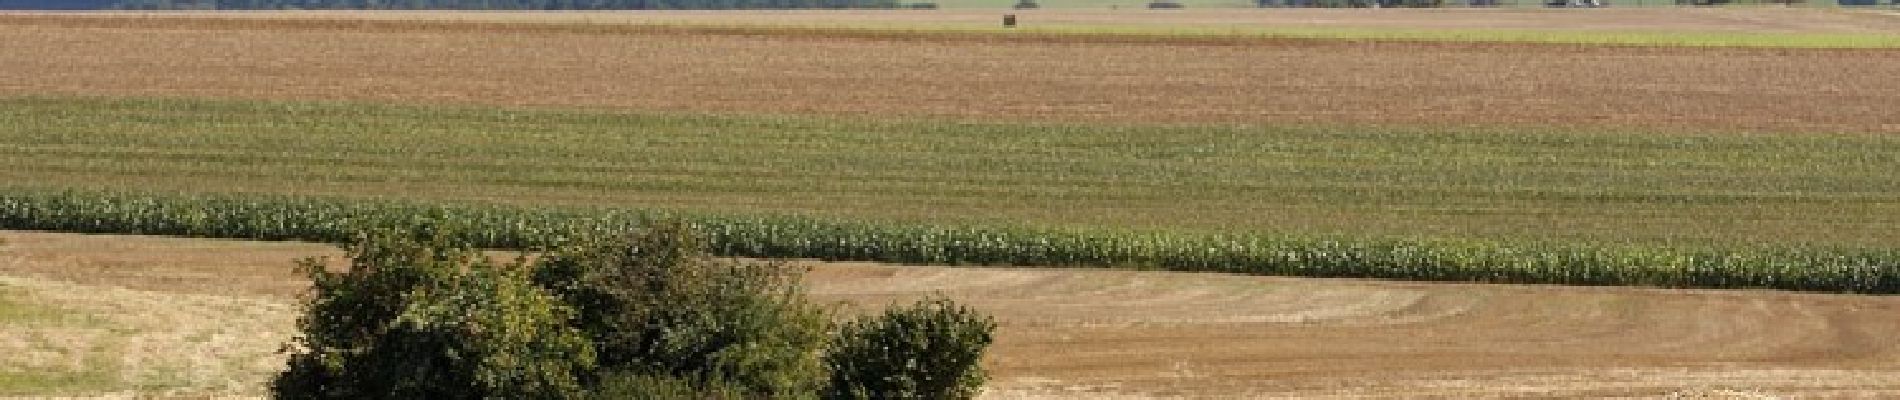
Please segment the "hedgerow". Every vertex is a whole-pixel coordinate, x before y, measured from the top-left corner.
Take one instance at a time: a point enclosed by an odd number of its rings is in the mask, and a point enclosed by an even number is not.
[[[154,234],[205,237],[341,242],[364,227],[415,225],[427,221],[446,235],[485,248],[553,248],[584,238],[664,219],[684,220],[706,237],[708,251],[723,256],[867,261],[943,265],[1004,265],[1064,267],[1112,267],[1319,277],[1344,277],[1467,282],[1644,286],[1685,288],[1754,288],[1853,293],[1900,293],[1900,248],[1855,248],[1832,246],[1747,246],[1567,243],[1534,241],[1430,239],[1348,239],[1246,234],[1236,235],[1031,228],[1010,226],[942,225],[831,220],[798,216],[690,214],[649,210],[521,207],[477,204],[437,204],[376,200],[255,195],[179,195],[130,193],[10,191],[0,195],[0,228],[105,233]]]

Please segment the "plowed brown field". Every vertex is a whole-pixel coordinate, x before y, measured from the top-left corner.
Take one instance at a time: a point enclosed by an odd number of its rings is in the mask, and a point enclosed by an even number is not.
[[[939,291],[1000,317],[1001,331],[989,364],[994,376],[988,398],[1181,398],[1338,397],[1417,398],[1663,396],[1772,396],[1876,398],[1900,395],[1900,298],[1747,291],[1702,291],[1498,285],[1425,284],[1128,271],[959,268],[818,264],[807,282],[820,299],[877,305]],[[267,327],[289,331],[287,303],[305,283],[290,273],[290,258],[338,254],[332,247],[307,244],[11,232],[0,232],[0,284],[71,302],[70,306],[132,316],[155,327],[133,333],[146,352],[126,355],[129,377],[141,369],[205,361],[186,340],[177,349],[162,346],[184,335],[218,326]],[[255,361],[187,380],[177,394],[255,393],[272,368],[270,346],[250,344],[222,357]],[[216,332],[217,344],[240,338],[269,343],[272,332]],[[248,312],[202,317],[174,302]],[[0,371],[21,360],[0,356]]]
[[[400,11],[256,11],[208,13],[170,12],[146,16],[227,19],[433,21],[545,23],[582,23],[597,26],[644,24],[736,26],[868,26],[877,27],[994,26],[1002,13],[1018,14],[1025,26],[1157,26],[1173,28],[1321,27],[1428,29],[1500,29],[1635,32],[1841,33],[1900,33],[1900,20],[1893,18],[1894,11],[1874,9],[1847,11],[1822,8],[1737,7],[1733,8],[1615,8],[1586,10],[1503,8],[1468,8],[1389,10],[1339,9],[1192,9],[1161,12],[1105,9],[986,10],[978,9],[923,11],[893,10],[813,10],[719,11],[689,10],[518,12]],[[87,12],[79,15],[113,16],[127,13]]]
[[[64,94],[363,100],[401,102],[583,107],[691,112],[806,113],[855,116],[915,116],[990,119],[1167,123],[1255,123],[1506,124],[1698,129],[1900,132],[1900,78],[1900,50],[1661,48],[1521,44],[1175,40],[1163,38],[1129,42],[998,40],[988,37],[831,37],[820,35],[779,37],[630,30],[566,31],[491,29],[447,23],[391,22],[323,27],[276,20],[155,19],[126,22],[121,27],[62,26],[58,16],[0,17],[0,95]]]

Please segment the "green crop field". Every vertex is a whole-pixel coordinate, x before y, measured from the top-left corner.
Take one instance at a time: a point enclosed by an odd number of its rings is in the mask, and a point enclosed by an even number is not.
[[[689,213],[620,208],[527,207],[258,195],[158,195],[79,191],[48,192],[14,191],[0,195],[0,226],[19,229],[279,240],[300,240],[342,243],[367,229],[396,229],[441,235],[461,243],[493,249],[539,249],[567,245],[572,238],[600,236],[648,226],[655,220],[680,220],[708,237],[713,254],[728,256],[863,261],[943,265],[1004,265],[1058,267],[1103,267],[1230,272],[1289,276],[1374,278],[1470,282],[1648,286],[1686,288],[1758,288],[1880,294],[1900,293],[1900,249],[1820,245],[1721,246],[1617,244],[1517,239],[1484,240],[1333,238],[1293,235],[1193,234],[1096,229],[1053,229],[1021,226],[854,222],[839,219],[711,213]]]
[[[1887,245],[1899,240],[1900,137],[1880,135],[1627,132],[1526,128],[1407,128],[1364,126],[1130,126],[991,124],[921,120],[871,121],[798,117],[670,115],[320,103],[49,98],[12,98],[0,103],[0,181],[24,189],[100,189],[203,193],[267,193],[837,217],[853,220],[940,223],[1007,223],[1037,226],[1203,232],[1438,238],[1538,238],[1596,242]]]

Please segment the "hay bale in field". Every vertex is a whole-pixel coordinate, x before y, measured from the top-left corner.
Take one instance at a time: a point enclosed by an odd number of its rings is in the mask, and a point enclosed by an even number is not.
[[[1183,4],[1173,0],[1159,0],[1148,3],[1147,8],[1152,9],[1181,9],[1185,8]]]

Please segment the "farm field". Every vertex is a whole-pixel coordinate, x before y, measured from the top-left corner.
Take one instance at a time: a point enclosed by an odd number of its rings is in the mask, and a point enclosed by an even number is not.
[[[1784,48],[1900,48],[1900,24],[1892,11],[1815,8],[1651,9],[1557,10],[1523,9],[1451,9],[1387,12],[1345,9],[1240,9],[1173,11],[1056,9],[1048,10],[841,11],[671,11],[603,12],[253,11],[208,13],[174,12],[146,14],[107,12],[69,13],[0,13],[9,24],[74,27],[229,29],[300,29],[304,30],[516,32],[610,34],[694,33],[750,36],[897,39],[1035,42],[1158,42],[1271,43],[1318,40],[1596,44],[1646,46]],[[1002,12],[1018,16],[1021,26],[1004,29],[997,23]]]
[[[1091,228],[1395,237],[1535,238],[1598,241],[1884,245],[1900,240],[1900,175],[1900,136],[1807,133],[1795,135],[1377,127],[1165,127],[879,121],[791,117],[728,117],[318,103],[274,103],[24,98],[0,101],[0,162],[10,166],[0,176],[13,187],[111,189],[212,193],[272,193],[767,214],[802,214],[853,219],[946,223],[1006,223]]]
[[[1002,319],[989,398],[1649,396],[1900,397],[1900,306],[1893,297],[1786,293],[1758,288],[1867,293],[1900,292],[1900,78],[1900,16],[1875,11],[1758,9],[1033,11],[1020,31],[990,27],[1000,11],[503,13],[343,12],[0,14],[0,228],[313,239],[334,237],[338,223],[453,215],[493,224],[494,247],[528,247],[574,221],[619,222],[617,210],[664,210],[720,221],[734,253],[1021,268],[970,268],[818,262],[810,283],[820,299],[875,304],[941,291]],[[0,231],[0,396],[77,394],[254,395],[283,357],[276,353],[305,282],[290,273],[290,258],[337,252],[326,245]],[[1132,268],[1433,280],[1729,288],[1717,290],[1419,283],[1136,271]]]
[[[808,278],[814,297],[871,307],[940,290],[998,316],[1003,326],[989,364],[994,375],[988,399],[1281,396],[1588,397],[1614,396],[1879,397],[1900,394],[1900,345],[1886,338],[1900,326],[1900,298],[1795,294],[1760,291],[1680,291],[1645,289],[1419,284],[1131,271],[978,269],[860,264],[817,264]],[[38,358],[13,350],[0,357],[0,393],[82,394],[133,389],[177,395],[256,395],[282,356],[273,352],[290,330],[292,297],[308,284],[290,270],[290,258],[341,254],[332,247],[311,244],[8,232],[0,233],[0,298],[34,306],[46,302],[73,310],[61,324],[0,314],[1,349],[43,351]],[[13,380],[25,368],[47,366],[80,377],[59,388]],[[110,331],[89,319],[136,327]],[[64,340],[33,341],[57,333]]]
[[[976,29],[1000,32],[999,16],[1005,12],[1022,17],[1021,31],[1045,26],[1082,31],[1090,29],[1111,32],[1121,29],[1154,33],[1183,32],[1271,33],[1280,28],[1333,28],[1408,31],[1498,31],[1632,33],[1775,35],[1784,37],[1819,34],[1900,35],[1900,22],[1895,22],[1891,11],[1774,7],[1558,10],[1544,9],[1427,9],[1399,10],[1331,9],[1240,9],[1151,11],[1147,10],[1108,10],[1106,3],[1099,9],[1009,10],[803,10],[725,11],[665,10],[638,11],[474,12],[411,11],[272,11],[131,13],[127,12],[41,13],[6,12],[13,22],[38,16],[70,22],[77,16],[93,21],[135,17],[150,23],[156,19],[308,21],[473,22],[536,24],[582,24],[594,26],[821,27],[897,30]],[[993,8],[1006,8],[1014,0],[1005,0]],[[1181,2],[1193,7],[1195,0]]]
[[[1900,102],[1900,80],[1890,79],[1893,51],[1877,49],[1788,49],[1567,46],[1486,43],[1284,42],[1197,43],[1194,39],[1161,37],[1146,43],[1084,37],[1074,41],[1000,42],[979,37],[941,40],[788,34],[585,32],[481,32],[482,25],[395,23],[358,31],[346,24],[316,29],[275,20],[120,19],[128,28],[60,27],[84,18],[27,19],[28,23],[0,17],[0,82],[0,95],[81,95],[361,101],[609,109],[699,113],[810,114],[857,117],[1160,124],[1363,124],[1623,127],[1662,130],[1891,133],[1900,129],[1891,105]]]

